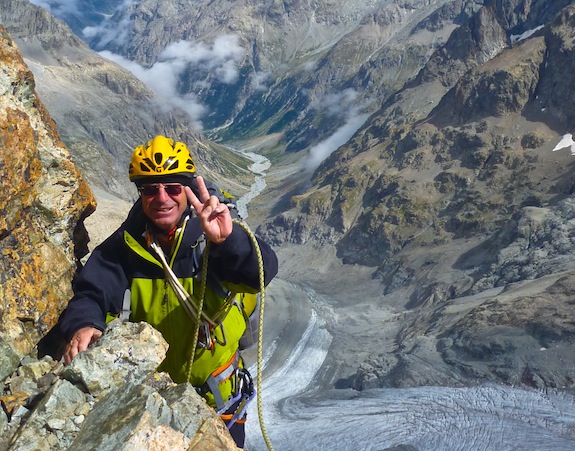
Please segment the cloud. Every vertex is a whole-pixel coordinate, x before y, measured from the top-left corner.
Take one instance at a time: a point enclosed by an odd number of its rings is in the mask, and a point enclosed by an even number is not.
[[[176,109],[180,109],[188,115],[194,126],[197,130],[202,130],[201,118],[205,113],[206,109],[197,99],[194,94],[181,95],[177,90],[179,76],[185,68],[183,64],[172,64],[164,62],[158,62],[149,68],[145,68],[136,63],[121,56],[112,53],[108,51],[103,51],[99,54],[127,69],[156,93],[155,100],[161,110],[167,112]]]
[[[312,172],[329,156],[336,150],[348,141],[365,122],[369,116],[369,114],[365,113],[364,114],[354,115],[350,116],[344,125],[337,129],[336,132],[325,140],[310,148],[306,168],[307,172]]]
[[[266,71],[258,72],[252,77],[251,84],[252,88],[256,91],[264,91],[268,89],[268,85],[267,84],[271,77],[271,73]]]
[[[244,54],[244,50],[239,44],[239,38],[234,35],[225,35],[217,38],[211,47],[201,42],[179,41],[169,45],[160,55],[158,61],[149,68],[145,68],[136,63],[121,56],[105,51],[99,52],[102,56],[126,68],[155,92],[158,104],[165,112],[177,108],[187,113],[194,125],[199,131],[202,127],[201,118],[207,110],[193,93],[181,94],[178,90],[181,77],[187,69],[193,75],[204,76],[209,73],[215,74],[216,79],[223,83],[234,83],[238,76],[238,65]],[[204,78],[200,78],[193,82],[197,85],[203,82]]]
[[[82,31],[83,36],[86,40],[90,41],[93,48],[98,49],[102,49],[112,43],[118,46],[123,46],[129,42],[130,18],[130,14],[122,14],[122,12],[133,4],[133,0],[126,0],[117,6],[115,10],[122,19],[118,22],[109,20],[112,16],[104,18],[101,23],[95,26],[91,26],[85,27]]]
[[[337,93],[331,93],[326,95],[320,100],[319,105],[315,108],[326,110],[331,115],[339,115],[343,112],[346,112],[348,108],[358,109],[352,105],[356,102],[358,95],[356,90],[349,88],[341,92]]]
[[[231,34],[216,37],[211,48],[202,42],[180,41],[171,44],[159,55],[159,62],[187,67],[192,66],[195,70],[206,73],[211,72],[215,74],[218,81],[228,84],[234,83],[238,77],[238,65],[244,57],[244,50],[239,43],[239,39],[237,35]]]
[[[45,9],[49,12],[58,17],[69,15],[78,15],[80,11],[79,6],[79,0],[28,0],[33,4],[37,6],[41,7]]]
[[[331,93],[323,97],[314,108],[321,110],[332,116],[339,116],[344,115],[345,122],[329,137],[309,149],[309,155],[305,165],[308,172],[312,172],[328,157],[336,150],[347,142],[364,123],[369,117],[368,113],[362,112],[367,105],[357,105],[358,94],[355,90],[350,88],[338,93]]]
[[[239,66],[245,54],[237,35],[228,34],[217,37],[211,46],[201,42],[194,42],[182,40],[168,45],[160,54],[156,63],[147,69],[136,63],[104,49],[112,44],[121,47],[129,43],[130,14],[122,14],[136,2],[135,0],[125,0],[115,7],[115,15],[103,16],[100,24],[84,28],[83,37],[91,43],[92,48],[99,49],[102,56],[124,67],[151,88],[156,94],[156,100],[160,108],[167,111],[177,108],[187,113],[196,128],[202,129],[201,118],[208,109],[201,104],[196,95],[192,93],[181,94],[178,89],[184,74],[191,76],[190,85],[198,90],[209,87],[209,82],[214,80],[226,84],[234,84],[239,76]],[[81,0],[30,0],[36,5],[44,8],[56,16],[64,19],[75,16],[81,17]],[[121,21],[117,23],[117,17],[122,17]]]
[[[100,24],[84,28],[82,32],[84,38],[93,42],[93,47],[97,49],[103,49],[107,44],[114,43],[121,46],[127,42],[130,18],[129,14],[125,14],[123,19],[118,23],[109,21],[111,16],[102,16],[102,20]],[[85,14],[82,4],[82,0],[30,0],[30,2],[45,9],[52,14],[60,19],[67,20],[72,17],[76,17],[81,20]],[[125,0],[116,6],[114,12],[120,13],[132,5],[136,1],[132,0]]]

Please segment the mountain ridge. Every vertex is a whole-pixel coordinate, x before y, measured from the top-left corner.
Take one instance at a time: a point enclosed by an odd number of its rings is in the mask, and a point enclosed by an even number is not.
[[[377,2],[379,8],[358,16],[357,26],[336,43],[326,41],[310,66],[282,67],[261,91],[250,85],[266,57],[272,59],[277,49],[266,50],[255,36],[243,36],[251,45],[247,67],[233,52],[203,78],[193,79],[193,64],[180,74],[182,94],[193,94],[214,108],[205,133],[225,144],[241,146],[265,141],[266,133],[273,131],[273,145],[257,147],[274,162],[266,177],[268,188],[253,204],[258,233],[275,245],[284,263],[281,276],[330,296],[340,315],[364,326],[368,333],[359,345],[348,327],[335,318],[328,324],[337,347],[348,360],[331,355],[326,365],[337,369],[329,383],[360,388],[430,384],[473,384],[483,381],[571,389],[568,375],[573,369],[556,364],[573,336],[568,322],[570,283],[572,278],[571,209],[573,159],[567,150],[552,151],[562,135],[572,130],[570,83],[574,9],[572,1],[499,0],[434,2],[421,1]],[[211,3],[210,15],[201,16],[205,3],[198,4],[197,15],[185,33],[162,37],[161,44],[135,59],[151,68],[169,41],[206,38],[205,47],[213,56],[216,31],[253,30],[256,24],[250,14],[231,17],[228,8],[254,7],[251,2]],[[156,1],[148,0],[114,15],[111,23],[118,23],[134,14],[133,30],[156,37],[171,15],[152,20]],[[525,298],[547,304],[557,290],[565,295],[559,302],[561,339],[539,321],[537,307],[525,308]],[[311,13],[305,1],[291,6],[300,10],[288,12],[276,1],[267,9],[266,30],[279,29],[275,43],[288,36],[290,28],[277,28],[291,15]],[[308,168],[308,153],[327,143],[343,126],[365,114],[342,146],[334,144],[317,168]],[[217,80],[216,72],[235,60],[236,85]],[[135,34],[134,48],[145,52],[144,35]],[[373,330],[373,318],[385,322],[386,330]],[[556,366],[547,371],[543,363],[551,353]],[[199,159],[210,163],[218,159],[206,151]],[[538,349],[554,344],[556,350],[544,356]],[[372,314],[364,317],[353,311],[359,306]],[[543,278],[550,282],[539,287],[530,280]],[[465,367],[477,361],[477,371],[468,372]],[[124,50],[124,56],[139,55],[138,51]],[[397,323],[380,319],[389,313]],[[170,2],[172,15],[181,5]],[[473,333],[464,331],[477,320]],[[497,306],[491,315],[485,305]],[[326,9],[340,3],[324,2]],[[225,41],[236,51],[236,41]]]

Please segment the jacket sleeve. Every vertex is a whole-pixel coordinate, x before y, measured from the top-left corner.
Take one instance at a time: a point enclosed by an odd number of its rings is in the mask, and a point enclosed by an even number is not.
[[[77,275],[73,283],[74,295],[59,320],[59,326],[67,341],[69,341],[76,331],[84,327],[94,327],[103,331],[106,326],[106,316],[108,312],[118,313],[121,309],[124,294],[129,285],[121,260],[121,256],[125,251],[120,233],[117,232],[99,246],[95,248],[85,265]]]
[[[259,265],[257,255],[250,237],[240,226],[234,223],[232,234],[222,243],[217,245],[213,244],[208,259],[209,271],[214,271],[220,280],[237,292],[256,292],[260,290],[259,275]],[[265,241],[255,237],[262,255],[264,276],[264,285],[268,285],[278,271],[278,259],[272,248]]]

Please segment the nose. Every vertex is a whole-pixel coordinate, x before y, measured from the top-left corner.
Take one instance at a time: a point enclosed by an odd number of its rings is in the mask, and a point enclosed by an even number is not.
[[[170,198],[170,197],[167,193],[164,186],[160,184],[159,187],[158,193],[156,194],[155,199],[159,201],[164,202]]]

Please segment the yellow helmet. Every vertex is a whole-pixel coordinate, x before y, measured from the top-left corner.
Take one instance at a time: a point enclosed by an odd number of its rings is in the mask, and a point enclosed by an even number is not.
[[[196,171],[195,165],[188,149],[184,143],[175,141],[164,136],[158,135],[151,140],[145,145],[141,145],[135,148],[130,162],[129,171],[129,179],[133,182],[143,178],[167,176],[172,175],[181,175],[192,177]]]

